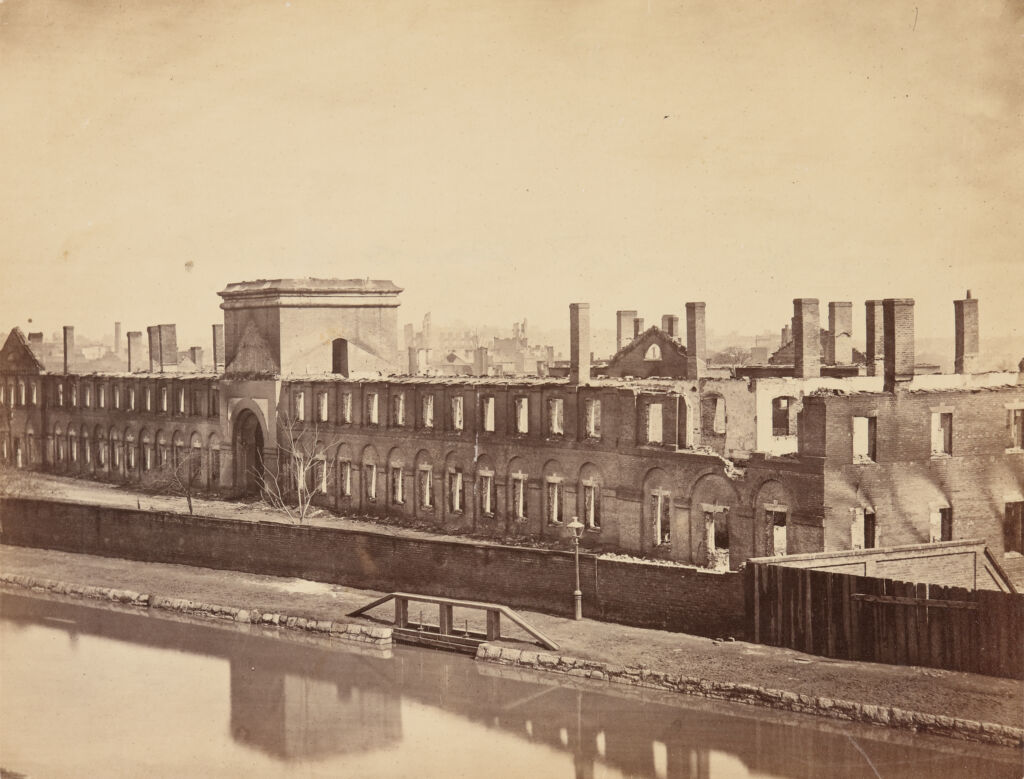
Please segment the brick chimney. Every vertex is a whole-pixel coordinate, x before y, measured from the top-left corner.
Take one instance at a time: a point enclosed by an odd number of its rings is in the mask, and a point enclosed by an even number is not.
[[[828,339],[831,361],[832,365],[848,365],[853,362],[852,355],[852,302],[829,302],[829,335]]]
[[[706,302],[687,302],[685,306],[687,327],[687,339],[686,378],[691,379],[699,379],[706,373],[706,333],[705,324]]]
[[[43,332],[30,332],[27,337],[29,345],[32,350],[38,358],[41,354],[41,350],[43,343]]]
[[[640,317],[635,317],[633,321],[633,337],[634,339],[640,336],[644,331],[644,318]]]
[[[413,346],[409,346],[407,349],[407,370],[409,375],[417,375],[419,372],[419,352],[420,350]]]
[[[573,385],[588,384],[591,377],[591,357],[590,316],[589,303],[572,303],[570,307],[570,362],[569,383]]]
[[[631,341],[631,335],[633,326],[633,322],[637,315],[637,311],[633,310],[620,310],[616,312],[616,350],[620,349]]]
[[[73,370],[75,342],[74,326],[63,326],[63,371],[65,375],[69,373]]]
[[[679,318],[678,316],[666,314],[662,316],[661,329],[670,336],[674,338],[678,337],[679,333]]]
[[[489,355],[487,347],[475,347],[474,354],[473,371],[475,376],[484,376],[488,375],[489,363]]]
[[[176,372],[178,365],[178,356],[176,340],[176,326],[172,324],[153,325],[147,328],[149,343],[149,360],[151,372]]]
[[[127,334],[127,346],[128,368],[129,374],[139,370],[143,355],[142,331],[129,331]]]
[[[194,363],[197,369],[198,370],[203,371],[203,351],[202,347],[197,346],[193,346],[189,348],[188,352],[190,360]]]
[[[213,359],[213,367],[215,372],[224,370],[225,366],[224,324],[212,324],[212,331]]]
[[[909,298],[885,299],[883,305],[884,349],[884,392],[895,392],[912,379],[914,375],[915,350],[914,333],[914,300]]]
[[[794,354],[794,376],[798,378],[820,377],[821,356],[820,351],[820,331],[819,302],[816,298],[794,299],[793,332]]]
[[[960,374],[968,374],[975,372],[979,350],[979,325],[978,300],[972,297],[971,291],[967,290],[965,299],[954,301],[955,317],[955,373]]]
[[[115,355],[121,355],[122,326],[120,321],[114,321],[114,346],[113,350]]]
[[[883,300],[866,300],[865,305],[866,331],[866,347],[867,375],[872,376],[882,375],[884,359],[884,331]]]
[[[791,342],[792,338],[792,332],[791,325],[787,324],[782,328],[781,333],[781,340],[780,347],[785,345]]]

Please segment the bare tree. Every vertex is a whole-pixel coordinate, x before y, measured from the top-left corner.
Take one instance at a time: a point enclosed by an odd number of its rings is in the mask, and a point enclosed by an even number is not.
[[[273,508],[283,512],[291,519],[300,524],[304,523],[313,507],[315,496],[326,491],[330,450],[340,442],[336,439],[321,441],[319,424],[308,425],[285,413],[278,416],[278,465],[276,473],[264,468],[254,474],[265,502]]]
[[[169,466],[160,470],[152,488],[158,494],[172,495],[185,498],[190,515],[194,514],[193,497],[198,492],[202,482],[201,449],[188,446],[186,455],[176,457]]]

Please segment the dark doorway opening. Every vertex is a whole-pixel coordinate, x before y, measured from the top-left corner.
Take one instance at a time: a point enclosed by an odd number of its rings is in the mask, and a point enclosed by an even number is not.
[[[263,457],[264,439],[260,423],[256,415],[251,410],[243,410],[235,422],[234,434],[235,485],[241,495],[259,494],[264,476],[264,461]]]

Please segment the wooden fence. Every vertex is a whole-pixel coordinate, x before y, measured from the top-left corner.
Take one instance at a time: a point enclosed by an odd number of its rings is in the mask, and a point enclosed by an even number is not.
[[[787,647],[822,656],[893,664],[924,666],[1024,679],[1024,594],[912,583],[753,562],[746,566],[746,602],[751,635],[756,643]]]

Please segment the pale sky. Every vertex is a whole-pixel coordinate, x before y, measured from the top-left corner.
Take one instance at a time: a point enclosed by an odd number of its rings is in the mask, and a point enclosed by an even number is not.
[[[856,337],[862,338],[864,298],[916,297],[918,335],[952,335],[952,300],[969,288],[981,301],[982,338],[1024,331],[1024,1],[873,0],[853,2],[582,1],[220,2],[0,0],[0,324],[50,332],[65,323],[98,335],[119,318],[127,330],[176,321],[181,345],[208,345],[210,323],[221,319],[216,292],[232,281],[296,276],[388,278],[405,287],[400,322],[423,316],[503,325],[526,316],[533,327],[567,327],[569,302],[591,301],[594,327],[612,327],[616,308],[638,308],[650,324],[691,300],[707,300],[709,329],[751,332],[782,327],[797,296],[854,302]]]

